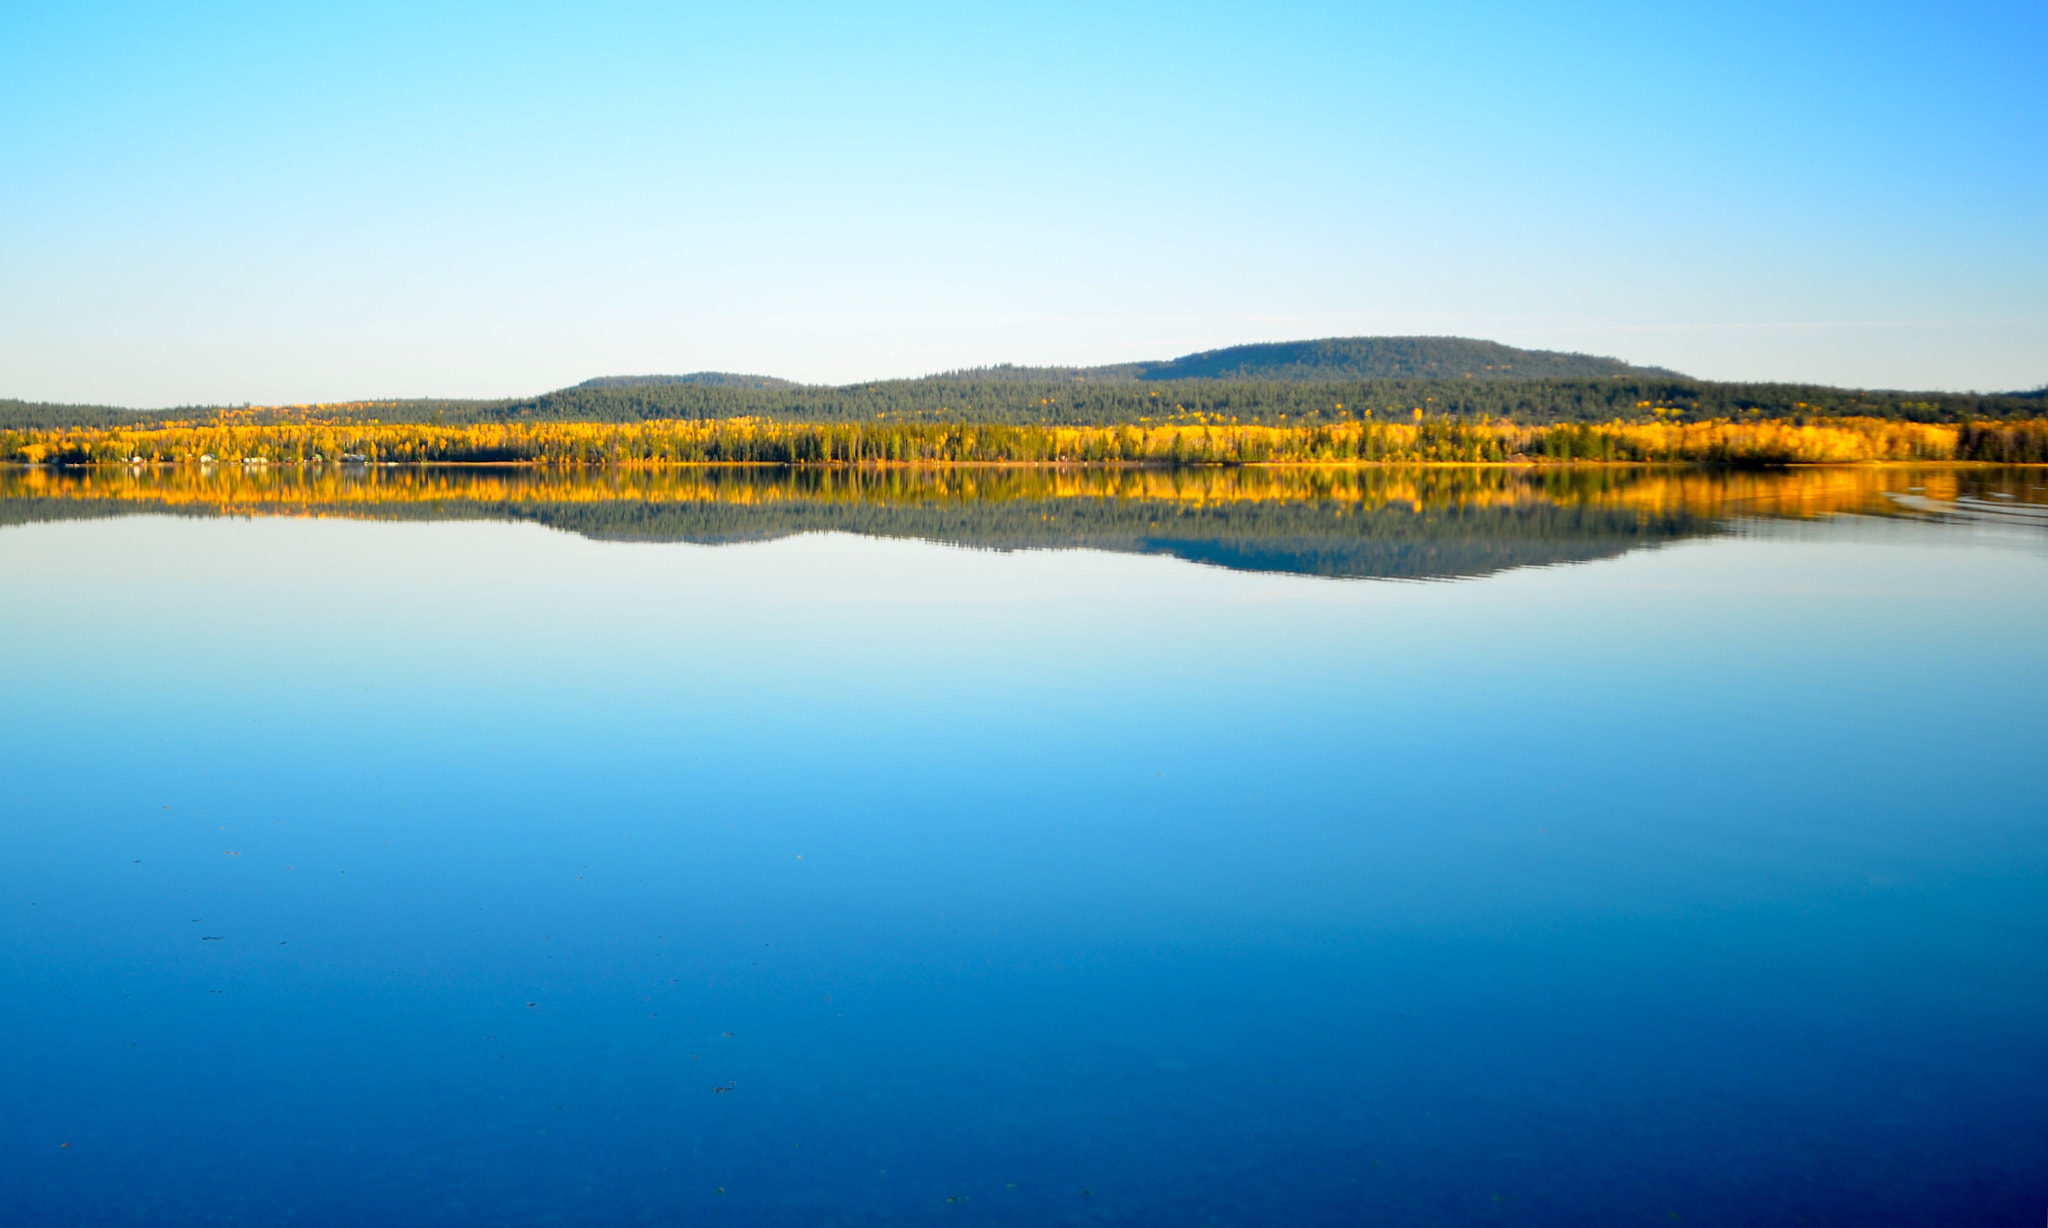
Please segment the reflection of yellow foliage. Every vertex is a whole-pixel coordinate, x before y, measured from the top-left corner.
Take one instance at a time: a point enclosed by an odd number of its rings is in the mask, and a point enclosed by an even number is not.
[[[940,506],[1027,500],[1096,499],[1165,503],[1191,509],[1274,502],[1340,504],[1364,511],[1387,508],[1425,510],[1540,504],[1628,510],[1646,518],[1685,514],[1711,518],[1744,515],[1809,517],[1852,512],[1898,512],[1893,496],[1913,492],[1936,503],[1953,503],[1963,474],[2000,482],[2000,492],[2019,502],[2042,502],[2048,486],[1996,477],[2024,472],[1932,466],[1877,466],[1763,471],[1651,466],[1508,466],[1014,467],[981,466],[800,468],[693,466],[605,468],[518,466],[222,466],[0,467],[0,498],[39,497],[238,514],[371,516],[409,506],[518,508],[591,503],[770,505],[797,502]]]
[[[1153,423],[1098,427],[979,425],[900,422],[800,424],[746,418],[628,423],[498,423],[456,426],[292,419],[229,414],[216,421],[127,428],[0,431],[0,460],[106,464],[130,461],[302,465],[356,458],[370,463],[527,462],[625,467],[668,464],[765,463],[808,465],[958,463],[1356,464],[1361,462],[1450,463],[1581,461],[1772,463],[1954,460],[1963,428],[1875,419],[1682,423],[1666,421],[1535,427],[1500,421],[1347,422],[1312,426],[1257,426],[1201,422]],[[2000,425],[2037,439],[2048,439],[2048,422]]]

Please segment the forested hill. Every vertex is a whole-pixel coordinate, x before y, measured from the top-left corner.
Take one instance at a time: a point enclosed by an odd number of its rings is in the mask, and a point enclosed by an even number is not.
[[[1161,382],[1191,379],[1325,383],[1388,380],[1481,380],[1592,379],[1615,377],[1682,378],[1677,372],[1576,353],[1522,349],[1468,337],[1411,337],[1355,337],[1241,345],[1174,358],[1084,367],[1033,367],[1008,364],[948,371],[930,378],[978,383],[1112,382],[1121,381]],[[790,391],[805,386],[767,376],[700,372],[683,375],[611,376],[587,380],[566,391],[643,389],[680,385]]]
[[[1281,343],[1242,345],[1188,355],[1170,361],[1135,364],[1133,368],[1098,368],[1104,375],[1129,369],[1139,379],[1155,381],[1198,378],[1313,381],[1487,379],[1580,379],[1612,377],[1683,378],[1669,370],[1631,365],[1620,360],[1575,353],[1520,349],[1489,341],[1452,337],[1352,337]]]
[[[1965,394],[1854,390],[1817,385],[1711,382],[1588,355],[1518,349],[1487,341],[1449,337],[1361,337],[1238,346],[1163,360],[1091,367],[991,367],[839,386],[802,385],[775,377],[717,372],[601,377],[533,397],[490,400],[380,400],[328,405],[271,407],[258,415],[403,422],[596,422],[753,417],[812,423],[890,420],[1098,425],[1204,417],[1244,423],[1310,424],[1366,417],[1505,417],[1529,424],[1639,419],[1790,418],[1864,416],[1932,422],[2040,417],[2043,393]],[[229,407],[145,411],[0,400],[0,428],[27,429],[212,418]]]
[[[795,382],[772,377],[709,371],[678,375],[614,376],[592,378],[575,385],[574,389],[616,390],[672,386],[696,386],[775,390],[791,390],[803,386]]]
[[[1164,360],[1086,367],[988,367],[842,386],[804,386],[753,376],[616,377],[593,381],[521,402],[478,407],[467,420],[598,421],[753,416],[805,422],[907,420],[1101,425],[1202,414],[1253,424],[1399,416],[1509,417],[1528,423],[1593,422],[1664,415],[1681,419],[1863,415],[1931,422],[2035,416],[2040,406],[2021,397],[1849,390],[1815,385],[1713,383],[1610,358],[1509,347],[1495,342],[1455,337],[1353,337],[1236,346]]]
[[[147,421],[209,417],[219,413],[221,407],[185,407],[161,410],[137,410],[100,405],[35,402],[0,397],[0,428],[21,430],[78,427],[121,427]]]
[[[1418,410],[1430,417],[1507,418],[1530,424],[1670,418],[1680,420],[1862,416],[1929,422],[2038,417],[2043,403],[2025,396],[1867,391],[1810,385],[1717,383],[1670,377],[1325,380],[1222,378],[1145,379],[1068,376],[1009,368],[844,386],[771,390],[682,384],[566,389],[521,402],[480,403],[462,412],[451,406],[442,420],[633,422],[647,419],[757,417],[796,422],[945,421],[979,423],[1102,425],[1192,418],[1268,424],[1411,417]],[[377,406],[365,413],[398,422],[404,406]]]
[[[1006,365],[949,371],[940,377],[1004,381],[1084,380],[1101,381],[1170,381],[1198,379],[1329,383],[1388,380],[1482,380],[1591,379],[1615,377],[1684,378],[1674,371],[1577,353],[1520,349],[1489,341],[1455,337],[1355,337],[1241,345],[1173,358],[1088,367],[1023,367]]]

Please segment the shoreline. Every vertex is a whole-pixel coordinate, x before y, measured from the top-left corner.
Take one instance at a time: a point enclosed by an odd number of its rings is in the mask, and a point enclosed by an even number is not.
[[[1181,422],[1103,426],[802,423],[749,419],[494,424],[458,426],[328,423],[182,425],[162,428],[0,431],[0,459],[44,465],[134,466],[171,463],[255,468],[409,464],[641,466],[668,465],[779,465],[803,468],[957,466],[1340,467],[1419,464],[1503,466],[1697,464],[1738,466],[1899,462],[2048,463],[2048,419],[1939,425],[1870,418],[1682,422],[1668,419],[1534,425],[1438,418],[1398,422],[1352,420],[1275,426]]]

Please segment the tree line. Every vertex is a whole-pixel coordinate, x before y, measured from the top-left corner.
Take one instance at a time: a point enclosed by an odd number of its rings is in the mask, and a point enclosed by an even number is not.
[[[1973,460],[2013,463],[2048,458],[2048,420],[1946,425],[1870,417],[1688,421],[1672,415],[1641,421],[1531,425],[1507,419],[1432,418],[1419,411],[1400,422],[1360,419],[1252,426],[1213,415],[1105,426],[879,420],[855,423],[804,423],[756,418],[672,419],[631,422],[496,422],[465,424],[273,419],[247,414],[222,420],[117,428],[0,430],[0,460],[55,465],[178,464],[523,463],[624,466],[673,464],[910,465],[937,463],[1223,465],[1346,463],[1669,462],[1740,465]]]

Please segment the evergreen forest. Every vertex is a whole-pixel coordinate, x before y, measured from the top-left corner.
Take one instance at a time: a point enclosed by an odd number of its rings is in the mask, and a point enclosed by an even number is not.
[[[441,425],[748,419],[805,424],[916,423],[1107,426],[1185,421],[1290,426],[1413,419],[1507,420],[1526,425],[1628,421],[1811,420],[1851,417],[1949,424],[2042,417],[2046,390],[2005,393],[1952,393],[1850,389],[1808,384],[1715,382],[1590,356],[1526,350],[1462,338],[1341,338],[1227,348],[1165,361],[1068,368],[1000,366],[835,386],[804,385],[767,376],[723,373],[601,377],[535,396],[489,400],[383,399],[319,405],[184,407],[151,411],[0,399],[0,428],[27,430],[128,427],[268,416],[279,420]]]

